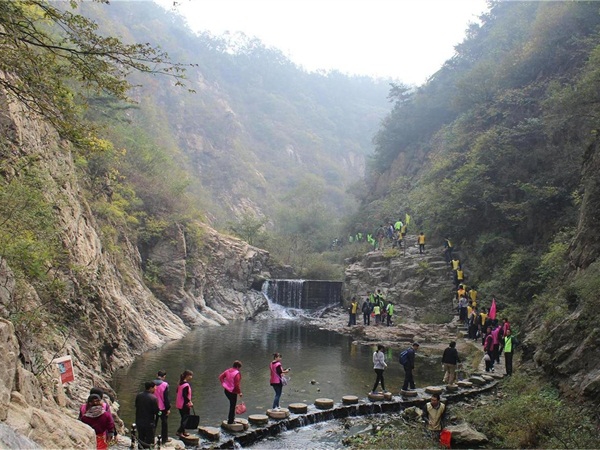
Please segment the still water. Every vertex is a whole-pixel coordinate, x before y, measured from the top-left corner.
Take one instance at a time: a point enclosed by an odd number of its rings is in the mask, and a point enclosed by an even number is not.
[[[116,373],[112,383],[121,406],[120,415],[128,427],[135,421],[134,396],[142,390],[144,382],[154,380],[157,370],[165,370],[170,387],[172,414],[169,423],[170,434],[174,434],[179,422],[179,415],[174,405],[176,388],[180,373],[189,368],[195,374],[191,382],[195,412],[200,416],[200,426],[218,426],[227,415],[228,404],[217,377],[237,359],[242,361],[242,393],[248,411],[240,417],[246,417],[250,414],[263,413],[272,406],[274,392],[269,383],[269,366],[274,352],[282,352],[284,368],[291,368],[289,385],[284,387],[280,404],[284,407],[293,402],[313,403],[316,398],[325,397],[340,402],[343,395],[356,395],[362,398],[368,393],[375,379],[372,363],[373,347],[353,345],[351,337],[305,325],[297,320],[270,319],[258,321],[235,322],[227,326],[196,329],[182,339],[141,355],[131,366]],[[439,383],[441,376],[439,363],[433,364],[421,357],[417,360],[416,387]],[[403,380],[403,371],[397,361],[399,352],[388,350],[386,357],[389,366],[385,373],[386,388],[396,394]]]

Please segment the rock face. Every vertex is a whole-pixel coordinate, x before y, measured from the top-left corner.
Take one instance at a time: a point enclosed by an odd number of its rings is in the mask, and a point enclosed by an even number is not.
[[[119,248],[107,248],[103,243],[101,229],[85,198],[77,176],[70,144],[61,139],[53,128],[26,112],[18,102],[10,102],[0,90],[0,157],[3,162],[2,176],[18,177],[22,161],[29,161],[44,187],[43,194],[47,203],[52,205],[64,250],[62,266],[53,268],[64,290],[49,302],[26,280],[17,281],[6,261],[0,257],[0,318],[23,317],[13,328],[10,322],[3,320],[0,325],[4,361],[0,367],[0,420],[43,447],[91,448],[93,435],[89,428],[69,418],[85,398],[93,385],[109,390],[108,379],[116,368],[129,364],[136,355],[185,335],[192,326],[203,324],[224,324],[233,319],[246,319],[266,308],[267,304],[260,292],[261,281],[272,276],[289,275],[270,265],[269,254],[234,238],[223,236],[205,225],[198,225],[203,231],[201,236],[191,239],[183,225],[172,225],[147,248],[139,249],[125,234],[119,235]],[[51,363],[53,358],[72,355],[76,380],[65,387],[57,384],[58,374]],[[158,283],[150,289],[144,279],[144,264],[150,260],[161,269]],[[40,311],[47,315],[35,322],[31,322]],[[58,318],[62,328],[52,326],[52,318]]]
[[[367,253],[362,259],[348,266],[345,272],[343,298],[347,301],[353,296],[359,298],[359,308],[366,297],[367,292],[381,289],[387,300],[394,302],[396,315],[413,319],[427,309],[451,313],[453,290],[452,273],[449,266],[442,257],[442,250],[438,248],[428,248],[425,254],[420,254],[416,245],[416,237],[407,235],[405,240],[406,252],[402,249],[398,255],[388,257],[386,251],[375,251]]]

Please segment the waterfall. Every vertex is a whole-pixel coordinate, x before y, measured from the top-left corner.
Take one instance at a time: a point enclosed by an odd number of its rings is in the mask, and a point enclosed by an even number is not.
[[[280,280],[276,280],[270,281],[268,280],[263,283],[261,290],[262,294],[267,300],[269,307],[269,316],[273,316],[277,318],[293,319],[300,315],[298,309],[289,309],[283,304],[278,303],[277,301],[279,293],[277,281],[282,281]],[[292,280],[296,282],[300,280]]]
[[[287,279],[278,279],[276,280],[269,280],[264,282],[262,288],[263,295],[269,300],[270,306],[274,304],[279,305],[288,309],[297,311],[308,310],[314,311],[329,306],[341,303],[341,298],[342,282],[319,280]]]

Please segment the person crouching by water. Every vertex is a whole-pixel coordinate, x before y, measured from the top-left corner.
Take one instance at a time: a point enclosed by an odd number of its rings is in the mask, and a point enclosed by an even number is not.
[[[279,353],[273,353],[273,360],[270,364],[270,383],[273,388],[275,392],[275,395],[272,408],[278,410],[280,409],[280,398],[282,394],[283,385],[283,381],[282,377],[291,370],[289,369],[282,369],[282,362],[281,364],[282,355]]]
[[[235,414],[235,409],[238,395],[243,398],[240,385],[241,381],[241,377],[240,368],[242,367],[242,363],[238,360],[233,362],[233,366],[219,375],[219,379],[224,389],[224,392],[230,404],[227,424],[234,424]]]
[[[85,412],[81,415],[80,420],[94,429],[96,436],[96,449],[100,450],[104,450],[108,449],[108,444],[115,438],[113,433],[115,426],[112,414],[103,407],[100,395],[96,394],[91,394],[88,398],[86,404]]]
[[[376,393],[376,389],[379,383],[381,383],[381,387],[384,392],[386,391],[383,373],[388,364],[385,361],[385,356],[383,352],[385,348],[382,344],[377,344],[377,350],[373,354],[373,359],[374,369],[376,373],[376,378],[375,383],[372,390],[372,393]]]
[[[178,408],[181,418],[180,426],[177,430],[176,434],[180,437],[188,438],[190,435],[186,431],[186,424],[188,417],[190,414],[190,410],[193,405],[192,400],[192,390],[189,383],[193,376],[193,372],[189,370],[185,370],[180,376],[180,379],[176,394],[176,407]]]

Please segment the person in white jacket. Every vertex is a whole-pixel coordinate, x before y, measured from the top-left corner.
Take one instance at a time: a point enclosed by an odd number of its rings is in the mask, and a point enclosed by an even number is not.
[[[387,365],[385,361],[384,348],[383,344],[377,344],[377,350],[373,354],[373,359],[374,369],[376,373],[376,378],[375,383],[372,390],[372,393],[376,393],[376,390],[379,383],[381,383],[381,387],[384,392],[386,392],[384,380],[383,373]]]

